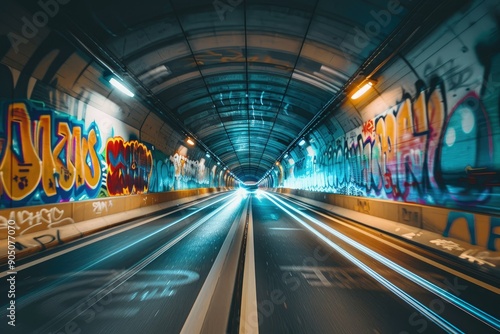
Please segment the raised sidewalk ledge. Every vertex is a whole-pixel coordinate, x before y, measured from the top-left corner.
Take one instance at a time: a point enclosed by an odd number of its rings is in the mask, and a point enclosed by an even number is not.
[[[460,261],[472,267],[476,270],[487,273],[500,278],[500,251],[494,251],[456,239],[442,236],[441,234],[389,220],[333,205],[323,202],[292,194],[281,193],[281,195],[293,198],[308,204],[324,209],[342,217],[353,220],[362,224],[390,234],[402,239],[406,239],[413,243],[419,244],[425,248],[430,248],[434,250],[438,253],[443,253],[447,256],[455,257]]]
[[[143,217],[149,214],[204,198],[216,194],[212,192],[182,198],[142,207],[100,217],[35,232],[16,236],[15,240],[18,245],[22,245],[22,249],[16,248],[16,260],[52,247],[66,243],[121,224],[125,222]],[[0,263],[5,264],[7,260],[8,239],[0,239],[0,247],[3,251],[0,255]],[[216,193],[221,193],[225,190],[218,192]]]

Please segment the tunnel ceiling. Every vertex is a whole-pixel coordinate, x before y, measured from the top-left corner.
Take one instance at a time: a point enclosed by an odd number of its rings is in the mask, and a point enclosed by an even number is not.
[[[64,6],[65,27],[75,36],[79,36],[88,49],[106,58],[127,83],[177,118],[187,130],[191,133],[225,164],[241,181],[258,181],[298,137],[305,126],[339,94],[346,83],[356,75],[360,67],[411,11],[417,1],[357,0],[341,1],[321,0],[261,1],[219,0],[211,1],[100,0],[73,1]]]

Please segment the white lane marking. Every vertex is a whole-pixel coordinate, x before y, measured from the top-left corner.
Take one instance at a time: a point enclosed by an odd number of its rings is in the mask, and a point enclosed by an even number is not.
[[[78,249],[89,245],[107,238],[126,231],[153,221],[167,216],[190,207],[191,206],[200,204],[200,202],[195,203],[186,207],[175,209],[174,211],[150,218],[145,220],[123,228],[88,241],[77,245],[67,249],[52,254],[16,267],[17,272],[28,268],[57,257]],[[182,218],[182,220],[204,209],[209,206],[209,205],[197,210]],[[180,221],[180,220],[168,225],[157,232],[164,230],[166,228],[171,226]],[[210,205],[217,203],[225,199],[230,197],[229,195],[218,200]],[[0,278],[4,277],[8,275],[7,271],[0,273]],[[210,197],[201,201],[204,202],[210,199]],[[132,245],[129,245],[127,248]]]
[[[463,332],[438,314],[411,296],[403,290],[369,267],[340,246],[336,244],[311,226],[303,220],[277,203],[279,201],[291,209],[304,216],[302,212],[293,208],[285,203],[281,200],[272,198],[266,194],[268,199],[319,238],[343,256],[361,269],[384,286],[390,291],[414,308],[448,333],[463,333]]]
[[[292,210],[296,212],[325,231],[335,236],[386,266],[416,284],[432,293],[479,320],[496,330],[500,329],[500,319],[498,319],[488,313],[465,301],[444,289],[443,289],[390,260],[378,253],[348,237],[319,220],[296,209],[275,196],[272,196],[278,201]],[[270,200],[289,214],[294,215],[280,206],[272,199],[270,195],[266,195]],[[312,227],[308,225],[308,229],[313,230],[321,234]],[[294,217],[296,220],[301,218]],[[301,222],[306,223],[301,220]]]
[[[203,285],[181,330],[180,334],[184,334],[201,333],[206,316],[216,287],[225,261],[228,256],[229,250],[237,231],[240,220],[238,215],[238,219],[234,220],[229,232],[226,237],[221,248]],[[224,312],[227,310],[221,310]]]
[[[76,303],[77,307],[83,305],[87,306],[82,310],[81,307],[77,309],[77,314],[68,321],[65,322],[68,323],[72,321],[101,300],[139,272],[187,236],[196,229],[225,208],[231,204],[234,200],[218,208],[205,216],[178,236],[131,268],[118,275],[110,282],[95,292],[88,298],[83,299],[78,303]],[[75,310],[74,307],[68,307],[66,311],[62,313],[47,324],[46,324],[41,332],[46,332],[52,326],[57,325],[57,322],[65,318],[69,314]],[[57,328],[59,331],[61,328]]]
[[[271,230],[276,230],[289,231],[293,231],[302,230],[304,229],[298,228],[294,228],[280,227],[282,228],[278,227],[274,227],[272,228],[268,228]]]
[[[239,333],[244,334],[258,334],[259,330],[256,287],[255,262],[253,225],[252,206],[252,202],[250,202],[249,210],[248,223],[247,240],[245,257],[244,272],[242,291],[242,298],[240,312],[240,322]]]
[[[427,258],[416,253],[410,250],[406,249],[387,240],[381,238],[353,225],[349,224],[311,208],[307,209],[334,222],[342,225],[372,238],[380,242],[392,247],[413,257],[419,260],[449,273],[493,292],[500,295],[500,288],[498,288],[489,284],[472,277]],[[294,204],[304,207],[301,203],[294,202]]]

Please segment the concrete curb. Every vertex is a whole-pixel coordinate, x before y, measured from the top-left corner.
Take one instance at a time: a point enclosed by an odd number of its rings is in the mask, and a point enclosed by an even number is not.
[[[472,245],[462,240],[442,236],[441,234],[416,227],[351,210],[319,201],[292,194],[282,194],[281,195],[296,199],[302,202],[330,211],[336,215],[355,221],[367,226],[387,233],[396,237],[432,250],[444,255],[444,256],[451,257],[464,264],[477,270],[500,278],[500,251],[492,251],[480,246]]]
[[[46,250],[95,233],[127,222],[131,220],[143,217],[149,214],[207,197],[215,193],[205,193],[207,194],[196,195],[139,208],[104,216],[49,229],[35,232],[24,235],[16,236],[16,261],[32,254]],[[0,263],[3,264],[7,263],[8,238],[0,240],[0,248],[5,250],[0,256]],[[220,191],[219,194],[225,191]]]

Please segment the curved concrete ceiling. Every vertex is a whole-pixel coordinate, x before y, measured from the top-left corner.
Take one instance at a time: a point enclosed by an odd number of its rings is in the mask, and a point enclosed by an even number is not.
[[[411,33],[411,26],[402,26],[416,16],[415,10],[424,6],[417,1],[358,0],[342,1],[320,0],[264,1],[220,0],[211,1],[99,0],[75,1],[65,4],[60,31],[67,30],[87,50],[109,66],[129,84],[178,121],[179,131],[189,134],[216,156],[242,181],[258,181],[321,115],[334,109],[334,102],[345,93],[346,86],[368,71],[367,64],[375,68],[383,61],[372,62],[374,53],[380,54],[381,47],[399,41],[393,39],[398,32],[400,42]],[[344,119],[352,115],[339,115]],[[393,46],[386,53],[395,51]]]

